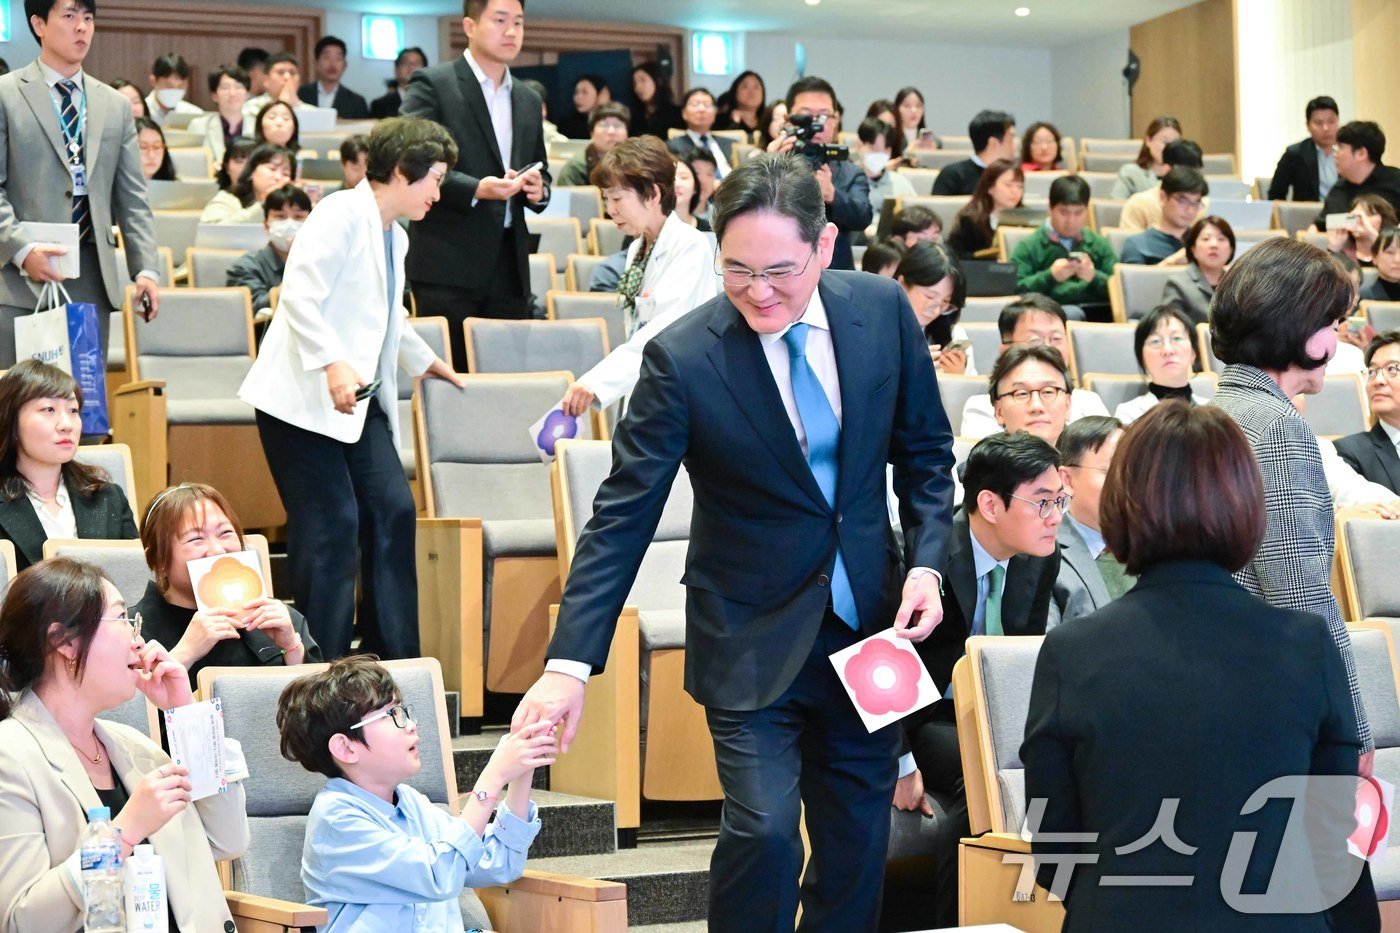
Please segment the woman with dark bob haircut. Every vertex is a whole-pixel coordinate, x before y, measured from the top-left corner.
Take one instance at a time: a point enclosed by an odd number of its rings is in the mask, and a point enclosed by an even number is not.
[[[1356,303],[1356,289],[1341,263],[1330,253],[1294,239],[1269,238],[1242,255],[1221,280],[1211,306],[1210,330],[1214,354],[1227,365],[1213,402],[1231,415],[1243,430],[1261,470],[1269,528],[1255,556],[1235,576],[1246,589],[1277,607],[1316,613],[1324,618],[1343,659],[1362,748],[1358,769],[1369,777],[1375,748],[1356,675],[1350,639],[1329,583],[1334,553],[1334,513],[1318,441],[1291,401],[1294,396],[1319,393],[1327,364],[1337,352],[1336,326]],[[1366,929],[1377,908],[1368,868],[1347,903],[1339,906],[1339,929]]]
[[[1342,657],[1321,616],[1273,606],[1253,595],[1232,576],[1248,565],[1271,523],[1265,505],[1265,484],[1243,432],[1220,408],[1171,401],[1156,406],[1126,430],[1105,478],[1100,510],[1107,548],[1138,581],[1131,590],[1102,609],[1049,630],[1038,653],[1021,756],[1040,880],[1066,901],[1065,930],[1366,930],[1365,923],[1332,926],[1324,912],[1358,877],[1344,842],[1352,830],[1359,740]],[[1288,776],[1315,776],[1307,802],[1312,853],[1284,847],[1291,808],[1248,805],[1262,786]],[[1243,913],[1244,893],[1269,890],[1276,906],[1257,917]],[[1181,879],[1162,886],[1112,884],[1122,876]],[[1243,865],[1235,865],[1238,835],[1257,833]],[[1074,855],[1073,874],[1056,884],[1054,867]],[[1087,842],[1049,841],[1048,834],[1086,834]],[[1278,907],[1277,888],[1296,898]],[[1368,913],[1379,922],[1374,895]],[[1166,837],[1154,834],[1166,820]],[[1297,893],[1317,895],[1303,903]]]

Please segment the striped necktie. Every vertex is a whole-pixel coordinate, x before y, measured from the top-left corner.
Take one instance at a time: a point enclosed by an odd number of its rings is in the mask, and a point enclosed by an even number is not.
[[[59,82],[56,86],[61,100],[61,117],[66,159],[68,163],[84,164],[84,157],[81,118],[78,102],[81,93],[76,83],[70,79]],[[90,241],[94,238],[87,194],[73,194],[71,212],[71,221],[79,227],[80,241]],[[70,148],[74,143],[77,147],[76,153]]]

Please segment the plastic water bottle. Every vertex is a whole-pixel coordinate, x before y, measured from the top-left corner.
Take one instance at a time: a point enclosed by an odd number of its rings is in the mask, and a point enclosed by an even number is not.
[[[80,840],[80,864],[83,882],[85,902],[84,930],[88,933],[126,933],[124,915],[122,869],[120,862],[120,844],[117,832],[111,821],[110,808],[103,806],[88,810],[88,825]]]
[[[124,863],[125,901],[127,924],[126,933],[168,933],[168,911],[165,872],[162,858],[155,854],[152,845],[144,844],[135,847],[133,853]]]

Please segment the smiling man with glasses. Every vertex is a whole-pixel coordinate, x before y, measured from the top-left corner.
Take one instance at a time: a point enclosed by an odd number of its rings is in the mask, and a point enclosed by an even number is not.
[[[830,655],[891,626],[915,643],[927,638],[943,617],[939,585],[952,511],[951,438],[926,344],[903,290],[893,279],[829,270],[838,232],[827,220],[821,184],[798,155],[764,153],[739,165],[718,186],[713,213],[723,294],[690,312],[648,341],[627,416],[616,429],[614,472],[601,486],[565,587],[545,672],[520,704],[513,729],[544,718],[561,724],[565,752],[579,727],[585,682],[605,665],[618,618],[683,460],[694,491],[694,517],[686,566],[686,690],[705,708],[726,803],[710,873],[709,924],[715,930],[791,930],[801,900],[804,928],[873,932],[877,926],[898,758],[898,729],[866,730],[829,660]],[[890,553],[885,477],[891,464],[905,542],[903,567]],[[805,887],[799,820],[804,802],[812,855]]]

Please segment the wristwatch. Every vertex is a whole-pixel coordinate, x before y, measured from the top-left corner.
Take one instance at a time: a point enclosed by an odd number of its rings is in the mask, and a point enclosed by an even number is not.
[[[468,792],[469,795],[474,797],[479,801],[483,803],[497,799],[499,795],[497,794],[489,794],[484,791],[474,789]]]

